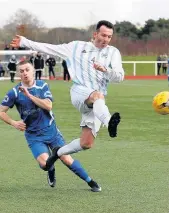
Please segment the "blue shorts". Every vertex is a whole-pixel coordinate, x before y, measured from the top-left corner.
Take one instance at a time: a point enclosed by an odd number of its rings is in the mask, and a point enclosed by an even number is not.
[[[36,160],[37,158],[37,157],[43,153],[49,153],[50,155],[50,150],[51,150],[56,147],[65,145],[65,141],[61,133],[55,123],[51,124],[53,125],[47,127],[44,129],[40,130],[37,132],[25,132],[25,137],[27,141],[28,145],[32,152],[32,153]]]

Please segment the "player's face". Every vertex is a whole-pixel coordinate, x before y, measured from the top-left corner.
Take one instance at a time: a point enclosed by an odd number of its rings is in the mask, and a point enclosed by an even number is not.
[[[22,82],[26,84],[30,84],[29,83],[34,81],[34,69],[32,65],[28,63],[26,64],[21,65],[18,67],[21,79]]]
[[[110,42],[113,34],[113,29],[107,28],[107,27],[103,25],[104,26],[101,26],[99,30],[94,33],[94,43],[97,48],[103,48],[107,46]]]

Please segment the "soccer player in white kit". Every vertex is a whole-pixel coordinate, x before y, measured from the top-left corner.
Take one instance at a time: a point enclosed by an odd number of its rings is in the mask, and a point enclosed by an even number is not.
[[[111,82],[121,82],[124,78],[124,71],[122,65],[121,55],[118,49],[112,46],[108,46],[113,35],[114,26],[108,21],[102,20],[97,23],[95,31],[93,35],[93,42],[75,41],[65,44],[56,45],[36,42],[29,40],[21,36],[17,36],[11,41],[11,46],[16,47],[23,47],[47,54],[49,55],[58,56],[66,60],[71,78],[73,82],[70,92],[72,104],[81,113],[82,117],[80,125],[82,128],[82,132],[80,138],[75,139],[70,143],[60,148],[53,150],[53,154],[56,158],[56,159],[63,155],[75,153],[87,149],[91,148],[94,143],[94,140],[102,124],[107,127],[110,137],[117,137],[117,127],[120,121],[120,115],[117,111],[111,116],[108,108],[105,102],[105,97],[107,94],[107,85]]]

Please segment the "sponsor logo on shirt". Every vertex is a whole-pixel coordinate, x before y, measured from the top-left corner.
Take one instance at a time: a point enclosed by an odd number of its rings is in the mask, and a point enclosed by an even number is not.
[[[102,52],[101,57],[106,58],[108,57],[108,54],[107,53],[103,53]]]

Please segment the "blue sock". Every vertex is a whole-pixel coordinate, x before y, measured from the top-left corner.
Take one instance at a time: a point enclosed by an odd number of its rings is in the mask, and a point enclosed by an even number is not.
[[[168,83],[169,81],[169,75],[168,77]]]
[[[67,166],[69,169],[82,179],[86,182],[87,182],[87,183],[91,181],[91,179],[88,175],[87,173],[82,166],[78,160],[74,160],[71,166]]]

